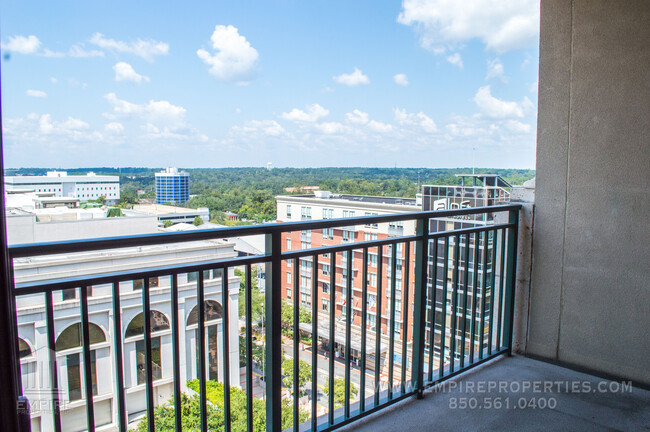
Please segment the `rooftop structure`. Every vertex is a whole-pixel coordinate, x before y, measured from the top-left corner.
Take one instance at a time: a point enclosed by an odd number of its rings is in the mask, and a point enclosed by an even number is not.
[[[119,201],[120,195],[119,176],[97,175],[91,171],[84,176],[80,175],[69,175],[64,171],[52,171],[43,176],[5,176],[4,180],[6,190],[10,193],[13,191],[30,191],[40,194],[50,194],[55,197],[61,197],[76,198],[80,200],[95,200],[103,196],[108,204],[114,204]]]
[[[136,204],[130,211],[126,209],[125,213],[130,214],[134,212],[155,216],[159,222],[171,221],[173,223],[192,223],[197,216],[201,218],[203,222],[209,222],[210,217],[208,208],[203,208],[193,209],[168,205],[154,204]]]

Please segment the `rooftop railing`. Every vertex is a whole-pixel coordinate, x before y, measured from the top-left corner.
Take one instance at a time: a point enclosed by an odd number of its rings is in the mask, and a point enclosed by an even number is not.
[[[146,422],[147,431],[161,430],[162,407],[167,407],[176,431],[184,428],[183,393],[198,397],[198,429],[203,430],[307,430],[330,431],[413,395],[421,397],[425,389],[511,350],[519,204],[479,208],[270,224],[242,227],[13,246],[9,248],[10,274],[16,259],[261,235],[267,240],[265,255],[208,259],[203,261],[82,275],[71,275],[14,284],[9,288],[15,303],[13,321],[21,325],[20,316],[40,307],[45,335],[26,349],[42,350],[37,365],[45,379],[37,384],[41,408],[32,412],[42,430],[66,431],[66,424],[79,423],[90,432],[106,423],[124,431],[136,421]],[[283,251],[283,233],[370,224],[415,221],[416,233],[301,250]],[[79,322],[79,363],[72,373],[64,351],[56,348],[64,309],[66,322]],[[434,219],[489,213],[497,216],[494,224],[466,227],[444,232],[431,231]],[[344,253],[353,257],[355,251],[361,255],[360,290],[346,277],[344,290],[337,286],[334,269]],[[282,261],[293,261],[292,269],[298,269],[300,258],[312,258],[311,275],[293,271],[293,295],[288,303],[281,297]],[[103,330],[108,333],[108,367],[99,367],[95,346],[96,319],[103,300],[108,318]],[[265,269],[263,317],[258,321],[254,314],[253,269],[262,263]],[[330,264],[327,308],[318,273],[318,261],[326,254]],[[133,315],[134,301],[143,315],[135,335],[123,321],[123,315]],[[79,402],[72,404],[64,386],[76,385],[74,373],[79,374]],[[376,287],[369,284],[369,254],[377,254]],[[243,268],[242,290],[230,288],[233,268]],[[390,274],[402,276],[400,291],[394,276],[385,287],[385,258],[390,258]],[[20,393],[30,399],[24,379],[29,373],[15,371]],[[185,301],[196,303],[195,326],[190,329]],[[207,389],[217,380],[224,387],[221,400]],[[110,387],[98,390],[98,375],[110,376]],[[75,290],[74,300],[60,301],[63,291]],[[17,352],[26,353],[18,334],[13,336]],[[310,276],[309,301],[300,276]],[[141,337],[139,348],[131,350],[131,337]],[[345,260],[348,275],[353,274],[353,259]],[[89,287],[105,287],[101,299]],[[167,304],[168,317],[160,317],[160,305]],[[400,275],[395,266],[400,255],[404,266]],[[21,307],[25,299],[41,299],[27,307]],[[301,372],[301,363],[308,363],[308,379]],[[142,281],[140,290],[131,289],[132,281]],[[112,399],[107,415],[102,400]],[[167,384],[171,398],[161,398]],[[143,403],[139,407],[136,396],[143,393]],[[198,385],[185,384],[196,377]],[[282,310],[289,307],[292,320]],[[264,358],[254,354],[263,348]],[[68,373],[61,371],[65,361]]]

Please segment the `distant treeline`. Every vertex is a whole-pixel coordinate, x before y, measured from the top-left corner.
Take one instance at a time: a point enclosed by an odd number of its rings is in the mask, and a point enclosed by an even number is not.
[[[234,212],[247,219],[258,221],[275,219],[275,195],[286,194],[285,188],[307,186],[316,186],[336,193],[412,197],[417,194],[422,184],[440,184],[449,185],[460,184],[460,179],[454,175],[472,173],[472,168],[442,169],[412,168],[276,168],[269,170],[262,168],[220,168],[183,169],[190,174],[190,194],[195,195],[186,205],[193,208],[208,207],[211,212],[211,219],[220,222],[224,222],[224,212]],[[64,170],[70,175],[83,174],[92,171],[99,175],[120,175],[121,195],[123,203],[133,203],[137,201],[137,190],[145,190],[145,196],[152,197],[154,192],[154,173],[162,169],[129,167],[125,168],[96,167]],[[514,185],[519,185],[535,176],[535,170],[517,169],[475,169],[478,174],[498,174]],[[43,175],[52,168],[5,169],[5,175]]]

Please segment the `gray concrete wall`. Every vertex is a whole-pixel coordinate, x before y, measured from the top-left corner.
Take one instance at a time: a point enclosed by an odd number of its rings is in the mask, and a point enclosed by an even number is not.
[[[639,381],[646,384],[650,383],[650,236],[648,191],[650,179],[650,2],[601,0],[541,1],[541,22],[536,202],[533,244],[533,268],[527,353],[549,359]]]

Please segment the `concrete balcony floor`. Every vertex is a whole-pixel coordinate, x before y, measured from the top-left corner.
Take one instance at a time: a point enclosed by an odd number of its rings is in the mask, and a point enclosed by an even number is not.
[[[465,374],[458,376],[441,386],[425,391],[424,400],[408,399],[343,428],[344,431],[381,432],[386,431],[623,431],[650,431],[650,391],[624,385],[554,365],[522,357],[515,357],[497,359]],[[531,387],[539,382],[538,390],[544,390],[544,385],[553,387],[546,392],[535,392],[532,388],[522,391],[527,382]],[[487,389],[491,382],[497,388]],[[553,409],[546,406],[541,405],[554,405]]]

